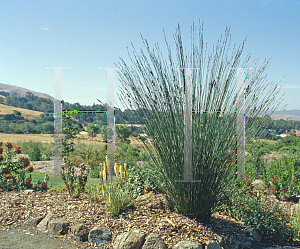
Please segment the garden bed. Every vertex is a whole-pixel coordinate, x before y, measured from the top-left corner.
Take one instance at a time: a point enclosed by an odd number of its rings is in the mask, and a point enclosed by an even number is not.
[[[0,212],[0,230],[8,230],[11,226],[16,227],[22,226],[23,222],[29,219],[45,215],[49,213],[53,214],[53,218],[59,218],[68,222],[72,225],[78,223],[83,223],[89,231],[96,226],[108,226],[112,232],[113,242],[105,245],[111,249],[115,238],[122,233],[135,229],[139,229],[147,234],[154,232],[158,234],[164,241],[169,249],[179,242],[185,240],[197,241],[203,243],[209,240],[216,240],[218,235],[233,236],[251,228],[247,226],[243,222],[215,212],[208,224],[203,224],[198,222],[183,215],[178,214],[174,211],[166,210],[149,210],[146,205],[138,206],[133,209],[129,209],[121,213],[121,215],[115,218],[110,218],[105,215],[104,201],[95,202],[91,202],[83,198],[73,199],[68,196],[67,192],[55,193],[48,193],[34,192],[30,194],[20,193],[13,191],[1,191],[0,200],[1,205]],[[75,241],[73,235],[69,233],[60,237],[61,240],[67,241],[77,247],[84,248],[94,248],[87,242],[79,242]],[[256,248],[263,248],[263,246],[272,246],[271,241],[258,243]]]

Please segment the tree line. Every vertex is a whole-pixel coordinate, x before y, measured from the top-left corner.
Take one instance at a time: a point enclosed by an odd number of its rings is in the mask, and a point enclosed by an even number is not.
[[[43,112],[38,119],[30,120],[30,121],[21,116],[21,113],[16,111],[12,114],[0,115],[0,132],[11,133],[31,133],[36,134],[45,133],[49,134],[54,133],[54,119],[53,114],[54,106],[54,102],[49,99],[39,97],[30,92],[26,92],[25,96],[23,97],[16,93],[10,94],[0,90],[0,95],[5,96],[5,99],[0,96],[0,103],[11,106],[23,108],[31,110]],[[251,135],[254,138],[258,137],[276,140],[279,138],[276,135],[284,133],[288,131],[291,135],[295,135],[295,131],[300,129],[300,121],[284,120],[273,120],[269,117],[263,119],[259,117],[251,118],[250,117],[245,120],[257,119],[257,125],[262,125],[266,128],[264,134],[256,134],[254,129]],[[78,112],[71,115],[77,120],[73,120],[74,124],[79,130],[83,130],[83,125],[93,124],[88,126],[91,135],[97,133],[103,132],[107,123],[107,113],[82,113]],[[126,109],[122,113],[121,109],[116,107],[115,110],[115,124],[144,124],[145,120],[140,117],[139,113],[148,111],[143,109],[131,110]],[[71,104],[62,100],[62,109],[69,111],[75,110],[80,111],[106,111],[106,104],[95,104],[87,106],[80,105],[78,102]],[[127,130],[122,127],[122,132],[125,134],[130,133],[136,136],[140,133],[146,133],[143,129],[133,126]],[[248,129],[246,121],[246,132]],[[120,132],[122,126],[119,126]]]

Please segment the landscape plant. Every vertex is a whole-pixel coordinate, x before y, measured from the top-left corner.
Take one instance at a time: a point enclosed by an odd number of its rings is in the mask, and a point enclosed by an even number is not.
[[[0,146],[0,188],[7,190],[14,190],[19,191],[27,189],[32,189],[44,191],[47,191],[47,186],[48,176],[45,176],[44,181],[39,180],[35,183],[31,182],[32,180],[31,175],[28,177],[25,176],[27,172],[32,172],[34,169],[29,160],[25,157],[17,154],[21,154],[21,146],[14,145],[10,142],[6,142],[4,145],[5,149],[2,147],[3,143],[1,141]]]
[[[242,184],[234,183],[233,186],[233,190],[224,195],[225,198],[221,205],[213,210],[225,215],[228,215],[236,219],[244,221],[246,225],[256,229],[264,239],[271,240],[281,245],[292,244],[293,238],[299,238],[300,233],[299,226],[299,221],[300,213],[295,214],[291,209],[291,205],[287,205],[286,208],[279,206],[279,202],[268,196],[253,191],[253,185],[249,183]]]
[[[152,147],[143,142],[145,150],[149,153],[152,168],[156,168],[161,182],[163,182],[166,195],[170,197],[174,205],[180,213],[190,213],[200,221],[208,220],[217,201],[219,196],[231,180],[234,180],[236,155],[236,113],[222,113],[222,110],[235,110],[237,100],[236,77],[236,70],[229,69],[239,67],[244,44],[234,52],[230,59],[227,55],[229,38],[229,29],[226,30],[224,43],[219,42],[205,65],[203,49],[203,33],[200,27],[199,32],[199,41],[196,41],[196,28],[192,26],[191,39],[191,52],[185,51],[182,42],[179,24],[174,38],[177,55],[177,61],[173,60],[171,48],[167,42],[168,59],[166,61],[157,44],[155,49],[151,49],[146,39],[143,39],[148,54],[148,58],[142,50],[139,55],[133,47],[133,57],[130,56],[131,66],[122,59],[116,66],[120,68],[117,72],[122,85],[119,97],[122,104],[128,108],[138,110],[140,121],[145,120],[145,129],[147,134],[153,138]],[[269,60],[258,69],[245,70],[245,87],[246,133],[248,137],[261,135],[265,134],[264,117],[269,118],[266,114],[267,109],[275,110],[280,102],[276,98],[279,92],[276,85],[264,84],[265,76],[263,74],[269,64]],[[193,113],[192,124],[193,157],[192,170],[193,180],[200,180],[200,182],[179,182],[174,180],[183,180],[184,172],[184,99],[186,76],[183,68],[198,68],[192,71],[192,107]],[[246,119],[259,115],[263,116],[258,126],[258,119]],[[249,55],[241,67],[248,68]],[[204,113],[212,110],[211,114]],[[204,114],[198,114],[202,110]]]
[[[282,200],[286,200],[296,196],[300,194],[300,179],[298,178],[299,168],[295,168],[295,159],[293,155],[288,157],[284,156],[276,161],[271,163],[271,164],[268,168],[264,170],[263,175],[263,180],[266,185],[266,187],[271,188],[273,193],[278,199]]]
[[[31,149],[30,147],[29,154],[29,160],[34,161],[41,161],[42,159],[42,147],[41,143],[34,143],[33,147]]]
[[[91,168],[86,166],[85,163],[81,163],[78,167],[77,171],[75,165],[71,162],[70,158],[71,154],[75,149],[75,145],[73,141],[79,131],[74,125],[71,118],[71,115],[66,113],[62,113],[63,123],[62,130],[64,135],[62,141],[63,149],[62,147],[63,163],[61,167],[62,169],[61,174],[62,178],[67,188],[70,197],[80,197],[80,194],[84,192],[89,172]]]

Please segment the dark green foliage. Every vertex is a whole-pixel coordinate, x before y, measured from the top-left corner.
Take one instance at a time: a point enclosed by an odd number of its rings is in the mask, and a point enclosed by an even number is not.
[[[136,165],[137,160],[138,161],[147,160],[148,158],[145,153],[141,153],[141,149],[135,146],[131,146],[128,144],[123,144],[117,147],[116,148],[114,153],[115,161],[115,162],[122,165],[126,162],[130,165]]]
[[[17,111],[14,110],[14,115],[19,116],[21,116],[21,112]]]
[[[29,160],[32,161],[41,161],[42,159],[42,144],[40,143],[34,143],[34,144],[31,148],[28,153],[29,155]]]
[[[62,125],[62,132],[64,135],[62,141],[63,148],[62,151],[62,155],[64,156],[68,156],[69,154],[70,153],[74,151],[75,149],[74,139],[79,132],[79,129],[75,127],[74,126],[74,122],[72,119],[70,114],[62,113],[63,122]]]
[[[100,127],[99,126],[92,123],[89,123],[87,127],[87,131],[89,136],[95,137],[97,133],[98,134],[100,130]]]
[[[115,126],[116,134],[116,139],[122,142],[130,143],[131,142],[127,139],[129,138],[131,134],[131,130],[125,125],[117,125]]]

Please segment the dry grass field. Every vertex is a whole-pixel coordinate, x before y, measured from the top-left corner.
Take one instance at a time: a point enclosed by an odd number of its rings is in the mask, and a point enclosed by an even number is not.
[[[54,138],[50,136],[52,135],[50,134],[10,134],[0,133],[0,141],[5,142],[12,142],[13,144],[19,141],[24,142],[30,142],[28,141],[36,142],[49,143],[54,142]]]
[[[20,141],[23,142],[28,142],[30,141],[35,142],[50,143],[54,143],[54,137],[52,137],[52,134],[10,134],[0,133],[0,141],[5,142],[11,142],[14,144]],[[77,139],[75,139],[75,143],[79,143],[90,144],[94,145],[97,144],[101,145],[105,145],[106,143],[102,141],[101,135],[97,134],[97,136],[93,138],[88,137],[88,136],[89,135],[86,134],[82,135],[77,135]],[[137,142],[135,138],[131,137],[130,138],[130,145],[134,146],[141,147],[139,143]]]
[[[27,109],[10,106],[5,105],[1,104],[0,105],[0,115],[11,114],[15,112],[13,111],[17,111],[21,112],[21,116],[28,119],[29,120],[41,118],[40,115],[42,112],[30,110]]]

